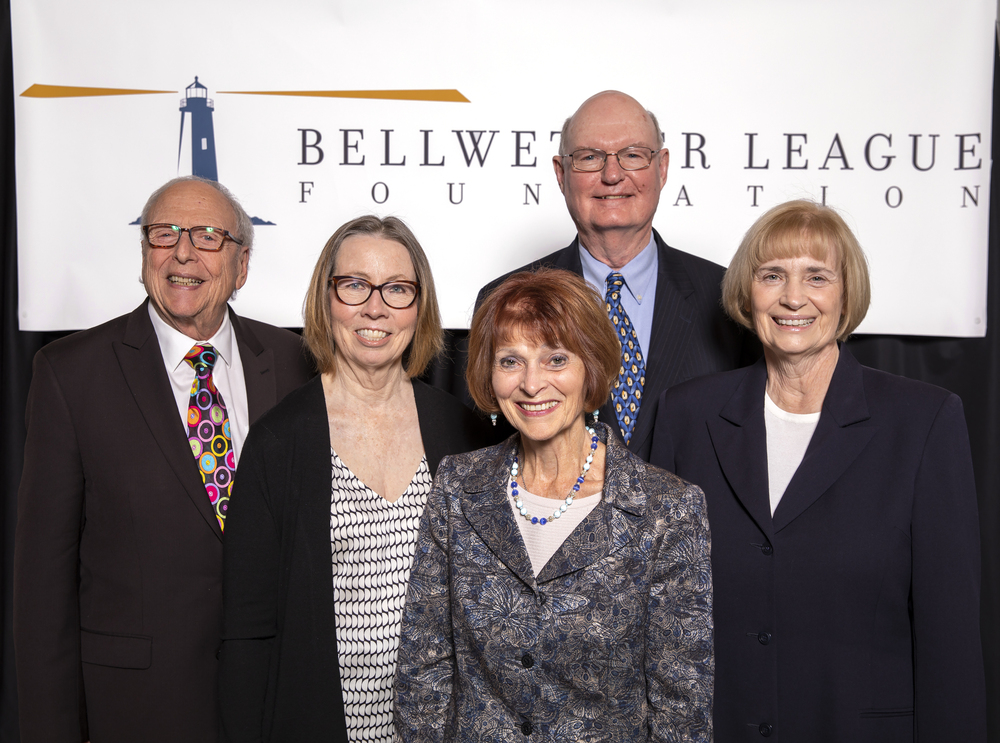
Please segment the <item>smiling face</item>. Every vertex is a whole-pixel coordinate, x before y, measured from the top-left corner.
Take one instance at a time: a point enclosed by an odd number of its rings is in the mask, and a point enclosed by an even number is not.
[[[607,233],[614,232],[638,245],[637,252],[648,243],[661,190],[666,181],[670,154],[664,149],[653,157],[651,165],[644,170],[628,171],[621,169],[616,157],[609,156],[603,170],[596,172],[580,172],[572,170],[570,157],[554,157],[553,162],[559,186],[582,241],[593,252]],[[600,149],[609,154],[630,146],[645,147],[655,151],[659,148],[659,134],[645,110],[632,97],[616,92],[607,92],[596,95],[583,104],[573,117],[560,151],[568,153],[585,148]]]
[[[493,391],[501,411],[508,421],[526,438],[536,442],[550,441],[578,426],[584,414],[585,368],[581,358],[564,348],[535,343],[523,338],[499,344],[495,353],[492,381]]]
[[[143,243],[142,280],[153,306],[162,319],[176,329],[195,340],[207,340],[217,331],[223,320],[228,300],[246,282],[249,250],[227,239],[221,250],[215,252],[201,251],[193,247],[187,233],[183,233],[174,248],[152,248]],[[173,186],[162,195],[150,213],[149,224],[170,224],[185,228],[197,226],[221,227],[237,235],[236,217],[227,200],[213,186],[195,181],[186,181]]]
[[[824,259],[808,255],[767,260],[754,273],[751,295],[752,315],[756,332],[766,352],[779,360],[794,362],[835,350],[839,324],[843,313],[843,288],[837,249],[829,248]]]
[[[333,335],[338,366],[344,362],[355,369],[370,372],[396,364],[400,365],[403,354],[413,338],[417,322],[419,301],[405,309],[394,309],[386,305],[378,291],[374,291],[365,303],[358,305],[346,305],[339,301],[332,287],[329,290]],[[364,279],[376,286],[396,280],[416,281],[416,276],[408,250],[398,242],[368,235],[355,235],[345,239],[338,252],[333,275],[352,276]]]

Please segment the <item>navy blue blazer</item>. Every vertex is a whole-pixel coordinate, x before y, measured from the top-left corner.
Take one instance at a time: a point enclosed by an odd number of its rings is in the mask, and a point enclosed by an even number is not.
[[[980,556],[977,505],[967,430],[959,397],[937,387],[863,367],[842,347],[818,424],[804,458],[772,516],[769,507],[764,397],[767,374],[763,360],[748,368],[698,379],[667,391],[659,407],[651,461],[704,488],[712,535],[716,655],[715,738],[726,743],[768,739],[794,742],[985,741],[985,691],[979,629]]]
[[[645,460],[649,459],[656,409],[660,395],[668,388],[685,380],[711,373],[733,369],[753,362],[760,354],[760,346],[753,335],[744,331],[724,314],[720,300],[720,286],[724,271],[723,267],[668,246],[654,229],[653,235],[658,251],[658,265],[653,326],[646,355],[646,372],[643,399],[628,449]],[[582,275],[582,264],[579,253],[579,237],[568,246],[496,279],[481,290],[476,302],[477,309],[487,295],[512,273],[536,270],[543,266],[564,269]],[[600,410],[600,418],[617,434],[619,430],[611,397]]]

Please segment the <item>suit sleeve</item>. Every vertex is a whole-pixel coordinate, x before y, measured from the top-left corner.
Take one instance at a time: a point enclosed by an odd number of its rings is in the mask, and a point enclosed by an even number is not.
[[[235,480],[234,491],[226,521],[223,556],[223,630],[219,672],[219,693],[223,740],[238,743],[261,742],[266,724],[266,694],[271,667],[271,657],[277,634],[279,591],[280,527],[277,519],[273,483],[282,481],[277,474],[268,472],[271,453],[278,448],[269,431],[259,426],[251,429]]]
[[[80,648],[79,555],[83,516],[85,480],[74,421],[57,376],[43,350],[35,356],[26,413],[27,432],[23,473],[18,494],[18,517],[15,541],[14,572],[14,634],[19,700],[21,740],[25,743],[56,743],[81,741],[82,684]]]
[[[473,316],[492,291],[495,286],[492,284],[488,284],[481,288],[477,295],[473,310]]]
[[[401,639],[395,684],[395,724],[397,733],[404,743],[448,740],[454,725],[454,680],[456,665],[450,610],[450,578],[448,566],[448,510],[451,499],[444,484],[450,473],[449,458],[444,458],[422,517],[402,621]]]
[[[663,513],[656,515],[666,526],[654,563],[649,604],[645,659],[645,672],[649,705],[649,740],[659,743],[693,742],[710,743],[713,739],[712,705],[714,682],[714,666],[710,537],[704,495],[698,487],[684,483],[684,490],[664,494]]]
[[[984,675],[979,624],[980,559],[978,513],[969,442],[961,401],[951,394],[941,407],[926,439],[919,469],[916,474],[912,520],[912,586],[915,692],[915,740],[950,740],[979,743],[986,740]]]
[[[674,412],[670,390],[667,390],[661,395],[657,409],[653,432],[649,461],[653,465],[671,472],[676,472],[675,449],[670,423]]]
[[[763,348],[759,339],[756,334],[746,329],[738,327],[740,341],[740,356],[736,368],[738,368],[752,365],[758,361],[763,354]]]

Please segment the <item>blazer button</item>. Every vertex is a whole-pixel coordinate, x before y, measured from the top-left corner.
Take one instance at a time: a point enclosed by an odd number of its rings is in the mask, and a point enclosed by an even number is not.
[[[760,644],[765,645],[769,644],[771,637],[769,633],[765,632],[761,632],[756,636]]]
[[[773,555],[773,549],[772,544],[766,543],[761,546],[761,551],[763,555],[768,556]]]
[[[535,664],[531,655],[526,653],[523,656],[521,660],[522,664],[526,669],[530,668]]]
[[[526,736],[530,735],[532,732],[532,725],[530,721],[525,721],[521,726],[522,733]]]
[[[774,729],[771,724],[765,722],[759,725],[758,730],[761,736],[765,737],[769,737]]]

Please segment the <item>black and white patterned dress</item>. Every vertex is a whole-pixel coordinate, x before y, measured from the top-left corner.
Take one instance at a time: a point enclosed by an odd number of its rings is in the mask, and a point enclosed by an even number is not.
[[[348,734],[352,742],[390,743],[394,740],[393,721],[393,681],[396,668],[402,615],[420,520],[433,481],[425,456],[405,492],[395,503],[390,503],[361,482],[331,448],[332,470],[331,523],[332,567],[338,655]]]

